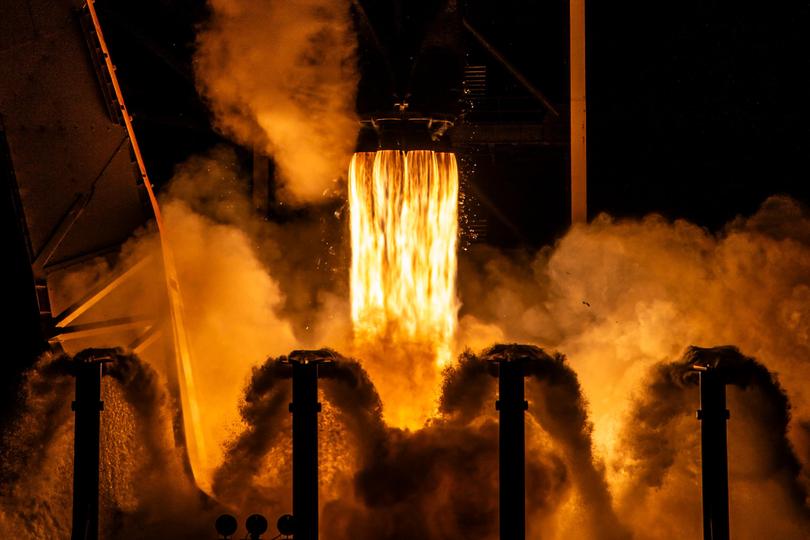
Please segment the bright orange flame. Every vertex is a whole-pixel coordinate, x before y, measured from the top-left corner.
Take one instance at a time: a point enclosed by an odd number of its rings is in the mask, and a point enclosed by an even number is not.
[[[456,160],[454,154],[429,151],[386,151],[354,154],[349,171],[349,194],[352,250],[351,283],[352,317],[356,342],[360,344],[386,343],[415,345],[431,352],[435,372],[452,358],[452,342],[456,326],[458,304],[456,299],[458,176]]]

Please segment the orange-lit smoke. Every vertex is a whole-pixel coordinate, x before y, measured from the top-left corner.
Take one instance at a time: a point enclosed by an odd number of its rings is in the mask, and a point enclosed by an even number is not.
[[[195,72],[198,87],[211,108],[218,128],[234,139],[274,158],[280,182],[279,197],[293,203],[313,203],[335,196],[342,186],[338,182],[344,175],[353,150],[358,126],[354,108],[358,77],[355,58],[356,41],[351,21],[349,0],[210,0],[211,18],[197,37]]]
[[[440,369],[450,361],[458,307],[456,293],[458,215],[458,172],[455,157],[452,153],[384,150],[353,155],[349,173],[349,195],[352,255],[351,268],[351,313],[357,345],[373,357],[379,345],[388,344],[386,356],[390,357],[393,349],[407,348],[412,361],[424,363],[418,373],[390,362],[382,369],[370,369],[375,380],[391,380],[393,370],[401,371],[397,377],[412,378],[420,374],[420,395],[427,395],[437,389],[431,387]],[[402,395],[402,402],[385,389],[389,386],[384,383],[380,386],[387,409],[387,419],[412,427],[418,426],[430,403],[417,412],[413,410],[414,395]]]
[[[810,486],[810,409],[806,383],[810,378],[810,216],[792,200],[774,197],[755,216],[735,221],[717,236],[688,223],[652,217],[641,220],[600,219],[571,229],[553,248],[521,255],[477,247],[460,255],[459,295],[464,305],[456,340],[475,347],[501,340],[536,343],[565,353],[582,389],[579,401],[536,378],[527,381],[527,498],[529,528],[544,538],[606,538],[598,517],[614,515],[639,540],[700,537],[699,425],[693,414],[700,403],[694,386],[662,385],[655,366],[679,357],[687,344],[735,343],[776,373],[792,409],[779,408],[765,386],[729,387],[729,438],[732,532],[739,538],[806,538],[810,522],[800,520],[804,508],[788,490],[793,485]],[[270,517],[289,510],[289,383],[253,384],[261,399],[242,391],[266,356],[326,344],[348,350],[338,327],[349,326],[349,288],[323,286],[302,253],[318,252],[318,230],[296,225],[275,226],[251,216],[244,180],[227,164],[233,157],[221,153],[184,165],[171,185],[164,206],[188,315],[187,322],[195,358],[212,472],[227,480],[213,495],[232,512],[258,507]],[[407,348],[381,338],[377,349],[355,353],[369,375],[321,380],[324,411],[320,417],[322,522],[330,540],[385,538],[393,531],[421,538],[496,538],[497,438],[494,380],[479,362],[473,376],[461,376],[465,360],[453,364],[446,378],[412,375],[423,365],[436,372],[435,348],[420,356],[396,352]],[[2,455],[0,470],[8,463],[26,472],[0,494],[0,530],[10,537],[30,515],[37,519],[26,538],[41,536],[48,526],[68,524],[71,382],[49,376],[39,381],[17,445],[26,461]],[[183,527],[191,516],[202,516],[196,493],[166,497],[167,485],[188,482],[178,473],[162,469],[153,479],[129,469],[151,443],[119,416],[122,406],[105,394],[104,427],[113,430],[103,447],[114,453],[102,470],[123,500],[104,503],[105,516],[122,507],[131,536],[142,537],[143,525]],[[162,294],[162,279],[138,281],[131,296],[116,297],[116,308],[136,314]],[[402,410],[407,426],[444,381],[444,403],[423,429],[408,433],[390,427]],[[589,418],[570,424],[577,436],[594,429],[576,449],[553,428],[569,424],[556,406],[573,405]],[[143,236],[124,247],[123,263],[160,253],[155,236]],[[321,305],[289,303],[313,289],[333,300]],[[306,340],[295,331],[305,310],[306,320],[323,321]],[[146,350],[143,358],[169,379],[155,351]],[[368,399],[370,383],[379,390],[386,409],[383,420],[376,400]],[[794,448],[799,466],[780,458],[789,444]],[[165,425],[166,454],[180,456]],[[238,441],[247,437],[252,455],[240,456]],[[170,419],[177,406],[163,399],[165,419]],[[446,405],[455,388],[463,394],[449,411]],[[105,265],[81,278],[104,279]],[[363,410],[347,415],[349,405]],[[338,274],[349,275],[348,263]]]

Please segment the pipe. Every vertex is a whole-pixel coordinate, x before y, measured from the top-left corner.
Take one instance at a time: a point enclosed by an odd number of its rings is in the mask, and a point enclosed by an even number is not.
[[[293,351],[289,356],[289,362],[292,367],[292,401],[289,406],[292,417],[293,502],[294,540],[318,540],[318,414],[321,410],[321,405],[318,401],[318,366],[328,362],[326,351]]]
[[[75,413],[73,497],[72,531],[71,540],[98,540],[98,535],[100,414],[103,409],[101,394],[102,362],[110,361],[110,357],[97,357],[91,354],[85,357],[79,356],[74,360],[75,390],[75,400],[72,404],[72,409]]]
[[[700,376],[700,402],[701,408],[697,413],[697,417],[701,422],[701,454],[704,540],[729,540],[729,535],[727,431],[727,423],[729,412],[726,407],[726,396],[725,383],[716,367],[696,366]]]
[[[525,429],[524,414],[528,407],[524,397],[524,375],[523,364],[520,359],[500,359],[498,363],[499,393],[496,408],[499,412],[499,518],[500,540],[525,540],[526,533],[525,516]]]

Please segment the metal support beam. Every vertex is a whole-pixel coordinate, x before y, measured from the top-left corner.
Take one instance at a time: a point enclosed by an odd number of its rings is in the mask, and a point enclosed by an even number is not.
[[[77,302],[67,308],[61,313],[55,317],[55,322],[54,326],[57,328],[67,328],[73,322],[84,314],[124,283],[128,282],[131,278],[137,274],[151,262],[151,257],[145,257],[129,268],[111,279],[99,289],[91,291]]]
[[[294,351],[288,356],[292,369],[292,402],[289,407],[292,417],[293,495],[294,540],[317,540],[319,520],[318,495],[318,414],[321,408],[318,398],[318,366],[330,361],[331,354],[325,351]]]
[[[134,316],[132,317],[125,317],[67,327],[56,333],[49,338],[49,342],[52,344],[73,340],[84,339],[91,337],[125,331],[146,329],[154,325],[154,319],[144,316]]]
[[[524,88],[544,105],[547,110],[555,117],[559,117],[559,113],[545,95],[537,88],[482,35],[472,26],[466,18],[462,20],[463,25],[478,42],[500,63],[501,63]]]
[[[727,423],[729,412],[726,407],[726,394],[725,383],[718,369],[696,364],[700,377],[700,394],[701,408],[697,413],[697,417],[701,422],[701,454],[704,540],[729,540],[729,514],[728,505],[729,495],[728,482]]]
[[[140,356],[147,349],[163,337],[163,333],[161,329],[161,322],[156,322],[148,327],[143,333],[130,343],[127,349],[131,350],[133,354]]]
[[[103,409],[101,394],[102,364],[111,360],[112,356],[92,355],[85,357],[78,356],[74,361],[75,389],[75,400],[72,405],[75,415],[74,460],[72,531],[71,540],[98,540],[100,414]]]
[[[525,540],[526,534],[525,499],[525,415],[528,405],[524,398],[524,375],[523,362],[519,359],[503,359],[498,362],[499,393],[496,408],[500,413],[499,428],[499,517],[500,540]]]
[[[586,146],[586,59],[585,10],[585,0],[569,0],[570,88],[570,175],[571,223],[582,223],[587,221],[587,169]]]

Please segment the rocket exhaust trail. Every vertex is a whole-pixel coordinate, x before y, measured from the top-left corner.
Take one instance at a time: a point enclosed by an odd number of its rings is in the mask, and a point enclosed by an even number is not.
[[[418,343],[432,346],[439,367],[451,360],[451,343],[456,327],[457,303],[455,286],[457,266],[457,219],[458,171],[455,156],[451,153],[382,150],[377,152],[357,153],[352,159],[349,176],[349,200],[351,212],[351,243],[352,247],[351,286],[352,319],[356,338],[361,343],[384,339],[396,342]]]

